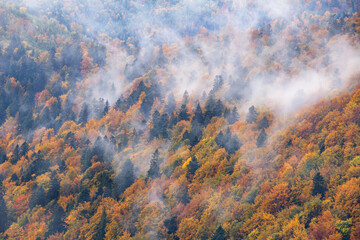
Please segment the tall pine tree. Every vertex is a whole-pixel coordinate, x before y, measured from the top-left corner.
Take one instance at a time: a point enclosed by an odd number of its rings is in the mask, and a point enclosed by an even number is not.
[[[213,237],[212,236],[212,240],[226,240],[225,232],[223,228],[220,226],[219,226],[216,231]]]
[[[102,214],[100,218],[100,221],[97,227],[95,237],[94,235],[94,240],[103,240],[105,236],[106,221],[106,215],[105,208],[103,208]]]
[[[160,150],[156,149],[152,156],[150,163],[150,167],[147,173],[147,178],[155,179],[156,178],[160,177],[160,164],[159,151]]]
[[[3,197],[3,195],[0,191],[0,233],[5,231],[7,229],[8,221],[8,210],[5,201]]]
[[[249,123],[253,123],[257,120],[258,114],[256,111],[254,106],[251,106],[249,109],[249,111],[246,117],[246,122]]]
[[[258,148],[262,147],[267,139],[267,135],[264,129],[262,129],[262,130],[259,135],[258,135],[256,144]]]
[[[327,187],[323,177],[318,171],[314,176],[312,180],[313,182],[313,186],[311,190],[312,195],[315,196],[318,194],[320,194],[322,199],[323,197],[324,199],[325,194],[327,190]]]
[[[89,109],[87,104],[85,102],[82,106],[82,108],[79,115],[79,119],[78,122],[81,123],[86,123],[88,121],[89,115]]]
[[[192,157],[188,165],[187,164],[187,168],[186,177],[189,179],[194,176],[195,173],[199,167],[199,165],[196,157]]]

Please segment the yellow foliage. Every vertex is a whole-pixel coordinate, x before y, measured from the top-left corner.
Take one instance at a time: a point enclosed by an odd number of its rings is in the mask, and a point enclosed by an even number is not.
[[[186,169],[189,164],[190,163],[192,158],[189,158],[183,163],[182,168],[185,169]]]
[[[188,218],[183,219],[179,225],[179,228],[177,232],[177,236],[178,236],[180,240],[190,240],[197,239],[196,235],[197,231],[197,228],[199,224],[199,221],[196,219],[192,217]]]
[[[38,185],[43,187],[45,191],[50,187],[50,179],[51,173],[49,172],[46,173],[41,175],[37,177],[35,181]]]
[[[293,218],[282,230],[282,235],[284,239],[295,240],[306,240],[308,239],[304,224],[300,224],[299,220],[297,218]]]

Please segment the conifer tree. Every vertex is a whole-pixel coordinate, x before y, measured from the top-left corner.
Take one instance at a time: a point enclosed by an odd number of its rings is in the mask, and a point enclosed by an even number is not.
[[[183,95],[182,104],[183,105],[187,105],[189,101],[189,95],[187,91],[185,91]]]
[[[226,240],[225,232],[223,228],[220,226],[219,226],[216,231],[213,237],[212,236],[212,240]]]
[[[259,122],[258,130],[259,129],[265,129],[269,127],[269,122],[266,116],[264,116]]]
[[[114,191],[113,193],[115,198],[118,198],[119,194],[123,193],[127,188],[133,184],[136,178],[134,172],[134,166],[130,159],[127,159],[123,165],[122,167],[122,171],[116,176],[115,181]]]
[[[322,175],[318,172],[314,175],[314,176],[312,180],[313,182],[313,186],[311,190],[312,195],[315,196],[318,194],[320,194],[323,199],[327,190],[326,184]]]
[[[155,110],[152,116],[152,128],[150,130],[150,137],[149,135],[150,140],[159,136],[160,128],[159,130],[160,120],[160,114],[158,110]]]
[[[115,104],[115,107],[114,108],[123,112],[126,112],[128,108],[127,107],[126,101],[123,96],[122,94],[118,99]]]
[[[32,191],[29,202],[29,206],[31,209],[38,205],[43,206],[46,204],[46,199],[45,192],[42,186],[38,187],[40,186],[35,185]]]
[[[52,209],[52,215],[49,223],[48,228],[49,229],[47,235],[51,235],[57,233],[63,232],[65,229],[66,224],[65,223],[63,220],[65,216],[65,213],[63,209],[59,204],[55,203],[53,207],[52,205],[51,211]]]
[[[50,182],[50,187],[46,194],[47,202],[50,202],[51,200],[58,199],[58,198],[60,194],[60,184],[57,178],[56,177],[56,172],[52,172]]]
[[[105,104],[105,106],[102,113],[102,116],[105,116],[108,112],[110,108],[108,100],[107,100]]]
[[[256,111],[254,106],[251,106],[249,109],[249,111],[246,117],[246,122],[249,123],[253,123],[257,120],[258,114]]]
[[[81,111],[79,115],[79,119],[78,122],[81,123],[86,123],[88,121],[89,115],[89,111],[88,106],[85,102],[82,106]]]
[[[186,176],[188,179],[194,176],[195,173],[199,167],[199,165],[196,157],[192,157],[191,160],[187,166],[187,169]]]
[[[262,147],[267,139],[267,135],[264,129],[262,129],[262,130],[259,135],[258,135],[256,144],[258,148]]]
[[[180,111],[178,115],[178,121],[182,121],[183,120],[188,121],[189,119],[189,114],[187,112],[186,106],[184,103],[181,107]]]
[[[155,179],[156,178],[160,177],[160,166],[159,151],[160,150],[156,149],[152,156],[150,163],[150,167],[147,173],[147,178]]]
[[[106,215],[105,208],[103,208],[102,214],[100,220],[100,221],[97,227],[95,236],[94,237],[95,240],[103,240],[105,236],[106,220]]]
[[[19,145],[16,145],[16,146],[13,152],[13,155],[10,161],[12,164],[16,164],[17,162],[20,158],[20,150]]]
[[[238,111],[236,106],[235,106],[232,111],[229,115],[227,119],[229,124],[233,124],[238,121],[239,117]]]
[[[177,216],[173,216],[170,218],[166,218],[164,221],[164,225],[167,229],[167,233],[170,234],[174,234],[177,230],[178,229],[177,226]]]
[[[3,152],[0,148],[0,164],[1,164],[7,161],[7,156],[5,152]]]
[[[7,229],[8,221],[8,210],[2,193],[0,193],[0,233],[5,231]]]
[[[21,145],[19,152],[20,156],[25,156],[25,155],[28,151],[29,150],[29,146],[26,141]]]
[[[200,124],[204,124],[204,118],[202,110],[200,104],[198,103],[196,107],[194,118],[193,120],[198,122]]]

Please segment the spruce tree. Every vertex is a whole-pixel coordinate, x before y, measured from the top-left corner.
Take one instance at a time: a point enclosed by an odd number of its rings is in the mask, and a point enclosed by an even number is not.
[[[47,205],[46,204],[46,197],[45,192],[42,186],[38,187],[39,186],[35,185],[32,191],[32,193],[30,197],[29,204],[30,209],[31,209],[38,205],[43,206]]]
[[[16,145],[16,146],[13,152],[13,155],[10,161],[12,164],[16,164],[20,158],[20,149],[19,145]]]
[[[180,111],[178,115],[178,121],[182,121],[183,120],[188,121],[189,119],[189,114],[187,112],[186,106],[184,103],[181,107]]]
[[[205,125],[209,124],[211,120],[215,115],[215,111],[214,111],[216,103],[215,98],[214,100],[213,95],[209,95],[208,99],[207,100],[205,105],[204,122]]]
[[[265,129],[269,127],[269,122],[267,118],[266,117],[265,115],[259,122],[258,130],[259,129]]]
[[[79,115],[79,119],[78,122],[81,123],[86,123],[88,121],[89,115],[89,109],[87,104],[85,102],[82,106],[82,108]]]
[[[246,122],[249,123],[253,123],[257,120],[258,114],[256,111],[254,106],[251,106],[249,109],[249,111],[246,117]]]
[[[97,227],[95,236],[94,237],[95,240],[103,240],[105,236],[106,220],[106,215],[105,208],[103,208],[102,214],[100,220],[100,221]]]
[[[234,107],[232,111],[229,115],[227,119],[229,124],[233,124],[238,121],[239,117],[239,116],[238,112],[237,107]]]
[[[59,204],[55,203],[53,207],[51,208],[52,212],[52,215],[49,223],[48,228],[49,229],[47,235],[49,236],[53,234],[63,232],[65,229],[66,224],[65,223],[63,220],[65,216],[65,213],[63,209]]]
[[[216,231],[213,237],[212,236],[212,240],[226,240],[226,236],[225,236],[226,234],[224,230],[221,226],[219,226]]]
[[[314,176],[312,180],[313,182],[313,186],[311,190],[312,195],[315,196],[318,194],[320,194],[322,199],[323,197],[324,199],[325,194],[327,190],[327,187],[323,177],[318,171]]]
[[[108,100],[107,100],[105,104],[105,106],[102,113],[102,116],[105,116],[108,112],[110,108]]]
[[[222,88],[224,81],[222,76],[221,75],[217,75],[214,80],[213,87],[211,91],[210,92],[211,95],[215,93]]]
[[[116,176],[115,180],[114,193],[113,191],[114,197],[114,198],[118,198],[119,195],[124,192],[127,188],[133,184],[136,178],[134,172],[134,166],[130,159],[127,159],[123,165],[122,167],[122,171]]]
[[[183,105],[187,105],[189,101],[189,95],[187,91],[185,91],[183,95],[182,104]]]
[[[258,148],[262,147],[267,139],[267,135],[264,129],[262,129],[262,130],[259,135],[258,135],[256,144]]]
[[[160,177],[160,166],[159,168],[160,162],[159,155],[159,151],[160,150],[156,149],[152,156],[150,163],[150,167],[147,173],[147,178],[155,179],[156,178]]]
[[[161,129],[161,116],[158,110],[155,110],[152,116],[152,128],[150,130],[149,140],[151,140],[155,138],[159,137]]]
[[[78,204],[85,202],[86,200],[87,202],[90,201],[90,192],[88,188],[86,187],[82,187],[82,188],[78,197],[78,202],[77,200]]]
[[[188,179],[194,176],[195,173],[199,167],[199,165],[196,157],[192,157],[188,165],[187,164],[187,169],[186,176]]]
[[[116,101],[115,106],[114,108],[123,112],[126,112],[128,108],[125,100],[122,94],[119,99]]]
[[[3,152],[0,148],[0,164],[1,164],[7,161],[7,156],[5,152]]]
[[[198,123],[202,125],[203,123],[204,125],[204,118],[202,110],[200,104],[198,103],[196,107],[194,118],[193,120],[198,122]]]
[[[216,116],[218,117],[222,116],[223,112],[224,114],[224,109],[225,109],[224,105],[221,100],[218,99],[216,102],[213,113],[215,117]]]
[[[178,229],[177,224],[177,216],[173,216],[170,218],[166,218],[164,221],[164,225],[167,229],[167,233],[169,234],[173,234],[176,233],[177,229]]]
[[[19,152],[20,156],[25,156],[29,149],[29,146],[26,141],[21,145]]]
[[[7,229],[8,219],[8,210],[2,193],[0,193],[0,233],[5,231]]]
[[[58,198],[60,194],[60,184],[57,178],[56,177],[56,173],[54,172],[52,172],[50,182],[50,187],[46,194],[47,202],[58,199]]]

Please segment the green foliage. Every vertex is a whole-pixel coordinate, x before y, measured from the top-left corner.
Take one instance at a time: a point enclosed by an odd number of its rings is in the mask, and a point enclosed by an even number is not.
[[[196,158],[197,157],[192,157],[191,160],[187,166],[186,177],[189,179],[194,176],[194,175],[196,171],[199,167],[199,164]]]
[[[7,229],[8,225],[8,210],[5,201],[3,197],[3,194],[0,194],[0,226],[0,233],[4,232]]]
[[[65,213],[62,207],[57,204],[54,204],[51,209],[52,214],[51,219],[48,226],[49,232],[48,230],[47,235],[51,235],[57,233],[63,232],[66,228],[66,225],[64,221]]]
[[[106,213],[104,207],[101,215],[100,220],[100,221],[96,229],[96,233],[94,237],[95,240],[100,240],[104,239],[105,235],[105,230],[107,222],[106,219]]]
[[[216,1],[200,7],[197,16],[185,14],[193,6],[177,1],[104,1],[91,7],[86,1],[68,1],[20,8],[22,1],[0,3],[0,239],[313,239],[358,239],[360,235],[359,225],[360,205],[358,200],[360,169],[359,147],[360,91],[356,85],[359,81],[355,74],[350,80],[352,86],[339,92],[351,91],[319,102],[288,119],[275,113],[282,112],[281,105],[271,113],[266,102],[243,113],[244,106],[254,100],[253,86],[261,79],[264,88],[278,81],[277,76],[291,77],[290,85],[304,69],[333,75],[342,82],[346,81],[341,66],[334,70],[336,54],[328,50],[344,36],[351,40],[344,49],[359,45],[359,5],[356,1],[304,1],[293,3],[298,12],[291,19],[276,17],[265,10],[249,12],[249,18],[261,19],[259,23],[240,30],[238,25],[226,21],[213,21],[226,15],[231,20],[237,5],[227,1]],[[145,6],[153,21],[143,25],[142,18],[150,20],[137,12]],[[216,75],[211,91],[207,89],[205,81]],[[144,160],[154,148],[148,170]],[[176,41],[169,33],[164,40],[162,34],[170,30],[176,32]],[[135,31],[130,24],[135,17],[140,23]],[[84,24],[84,20],[95,17],[94,24]],[[255,3],[245,7],[258,10]],[[296,101],[285,106],[298,107]],[[179,94],[185,87],[192,90]],[[160,17],[162,24],[155,23]]]
[[[348,220],[342,221],[340,220],[336,222],[336,226],[337,230],[341,233],[342,237],[343,240],[348,240],[350,239],[350,235],[351,231],[352,221],[351,219],[346,219]]]
[[[177,224],[177,216],[173,216],[170,218],[168,218],[164,220],[164,225],[167,229],[167,233],[170,234],[172,234],[176,233],[177,229],[178,229]]]
[[[315,196],[318,194],[320,194],[323,199],[327,190],[326,183],[324,180],[324,179],[320,173],[318,171],[314,176],[312,180],[313,182],[313,186],[311,190],[312,195]]]
[[[160,177],[160,164],[159,151],[160,150],[156,149],[152,156],[150,163],[150,167],[147,173],[147,178],[155,179],[156,178]]]
[[[90,115],[88,106],[85,102],[82,106],[79,116],[79,118],[78,122],[81,123],[86,123],[89,119],[89,113]]]
[[[216,231],[213,237],[212,236],[212,240],[225,240],[228,239],[224,236],[226,235],[224,229],[220,226],[219,226]]]
[[[216,136],[215,141],[220,147],[225,148],[226,151],[230,154],[234,154],[241,146],[242,145],[240,141],[236,135],[232,135],[229,128],[228,128],[225,134],[225,136],[222,131]]]

